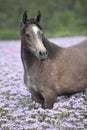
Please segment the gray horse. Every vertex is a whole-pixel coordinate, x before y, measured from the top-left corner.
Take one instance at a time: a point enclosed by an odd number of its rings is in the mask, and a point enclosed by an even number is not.
[[[70,94],[83,91],[87,88],[87,40],[83,42],[80,44],[70,47],[66,48],[62,48],[52,43],[45,38],[43,30],[40,24],[41,14],[39,10],[36,18],[34,18],[28,19],[26,10],[23,15],[23,19],[21,27],[21,56],[24,68],[24,80],[25,84],[31,93],[32,94],[32,98],[37,102],[41,103],[43,108],[52,108],[54,103],[56,100],[57,96],[61,95]]]

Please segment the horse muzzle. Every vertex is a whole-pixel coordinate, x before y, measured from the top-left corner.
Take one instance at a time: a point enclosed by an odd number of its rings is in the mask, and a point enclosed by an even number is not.
[[[39,51],[39,57],[38,57],[40,61],[43,61],[47,59],[48,55],[48,54],[47,50],[43,50],[45,51]]]

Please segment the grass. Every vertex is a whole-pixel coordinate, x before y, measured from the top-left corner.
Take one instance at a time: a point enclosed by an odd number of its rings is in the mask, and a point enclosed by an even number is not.
[[[47,32],[45,29],[45,33],[46,37],[50,37],[48,38],[52,37],[51,38],[57,37],[72,36],[76,36],[83,35],[83,36],[87,35],[87,29],[85,28],[77,28],[73,27],[75,28],[64,28],[57,31],[53,31]],[[14,39],[15,40],[20,39],[20,31],[18,30],[13,30],[9,29],[11,30],[7,29],[5,30],[4,28],[4,30],[0,30],[0,40],[13,40]]]
[[[0,40],[11,40],[15,39],[13,40],[19,39],[20,36],[18,35],[20,35],[18,31],[16,30],[11,30],[5,29],[7,30],[0,30]]]
[[[87,29],[82,28],[82,29],[77,28],[73,29],[64,28],[66,29],[62,29],[54,32],[48,33],[50,32],[46,32],[46,36],[49,37],[54,37],[52,38],[57,37],[62,37],[69,36],[67,37],[72,36],[82,36],[80,35],[85,36],[87,36]]]

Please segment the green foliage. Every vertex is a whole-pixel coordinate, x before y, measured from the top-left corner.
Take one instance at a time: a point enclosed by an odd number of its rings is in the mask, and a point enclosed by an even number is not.
[[[87,35],[87,1],[85,0],[49,0],[51,1],[44,0],[40,1],[42,0],[0,0],[0,39],[18,39],[20,34],[20,28],[19,30],[21,19],[22,21],[22,15],[25,10],[27,10],[29,14],[29,17],[35,17],[38,10],[41,10],[42,14],[42,21],[41,23],[45,31],[47,36],[55,37],[56,36],[62,36],[81,35]]]
[[[4,40],[3,39],[5,40],[10,39],[11,40],[15,39],[19,39],[20,35],[19,37],[19,32],[17,30],[7,29],[8,30],[5,29],[1,31],[0,32],[0,40]]]

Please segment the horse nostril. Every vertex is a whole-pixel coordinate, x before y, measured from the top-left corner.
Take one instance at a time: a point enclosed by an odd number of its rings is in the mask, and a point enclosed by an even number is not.
[[[46,55],[48,55],[48,52],[46,50]]]
[[[42,50],[41,52],[40,50],[39,55],[42,56],[43,54]]]
[[[39,54],[40,56],[44,56],[48,55],[48,52],[46,51],[40,51]]]

